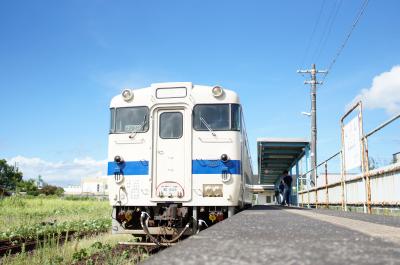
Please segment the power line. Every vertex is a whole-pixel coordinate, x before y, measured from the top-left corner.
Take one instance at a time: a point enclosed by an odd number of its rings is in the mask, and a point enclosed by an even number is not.
[[[327,33],[317,54],[315,61],[318,61],[322,52],[324,49],[328,40],[329,40],[330,35],[335,21],[338,14],[343,1],[341,0],[340,0],[337,6],[335,4],[334,12],[331,20],[329,24]]]
[[[324,0],[322,3],[318,13],[318,16],[313,28],[312,32],[308,41],[307,47],[305,52],[301,61],[300,67],[303,68],[303,65],[305,60],[308,55],[311,44],[314,38],[317,27],[319,24],[321,16],[323,12],[324,7],[326,2],[326,0]]]
[[[357,25],[367,6],[369,2],[369,0],[364,0],[364,1],[357,16],[350,29],[344,41],[340,47],[339,48],[333,59],[329,65],[327,69],[327,73],[325,75],[322,80],[323,83],[330,72],[332,68],[336,62],[338,58],[344,49],[353,32]]]
[[[324,40],[329,27],[331,21],[333,16],[334,16],[337,4],[337,0],[329,2],[334,4],[331,6],[327,7],[327,12],[327,13],[324,17],[328,18],[324,21],[324,25],[321,29],[321,33],[318,41],[311,58],[312,61],[315,61],[316,56],[322,45],[323,41]],[[329,9],[330,7],[330,10],[328,10]]]

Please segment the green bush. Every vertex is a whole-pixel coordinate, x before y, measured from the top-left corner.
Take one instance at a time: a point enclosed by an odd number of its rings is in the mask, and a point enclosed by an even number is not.
[[[41,188],[39,192],[42,194],[49,195],[53,195],[60,196],[64,193],[64,189],[63,188],[51,185],[46,185]]]
[[[73,259],[74,264],[76,262],[81,261],[88,256],[87,250],[83,248],[78,251],[72,254],[74,255],[72,257]]]
[[[64,196],[63,199],[71,201],[97,201],[97,198],[88,196],[67,195],[68,196]]]
[[[17,183],[17,191],[22,192],[26,192],[26,194],[34,196],[37,196],[39,193],[38,189],[36,185],[36,181],[34,179],[31,179],[24,181],[25,180],[21,180],[21,181]]]

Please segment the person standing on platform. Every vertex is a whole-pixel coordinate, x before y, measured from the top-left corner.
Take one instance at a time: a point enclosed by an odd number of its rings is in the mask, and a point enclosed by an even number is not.
[[[283,173],[283,179],[282,179],[285,185],[284,190],[284,197],[283,204],[285,204],[288,206],[290,206],[291,193],[292,185],[292,176],[290,175],[289,174],[287,170],[286,169]]]
[[[280,204],[280,190],[277,188],[275,188],[275,200],[276,204]]]
[[[283,181],[284,180],[281,180],[279,186],[279,199],[278,203],[282,205],[284,205],[284,189],[285,185]]]

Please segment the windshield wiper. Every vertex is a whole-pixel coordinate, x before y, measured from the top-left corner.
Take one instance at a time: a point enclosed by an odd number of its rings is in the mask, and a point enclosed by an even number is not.
[[[145,115],[144,116],[143,121],[140,125],[140,127],[135,130],[133,130],[131,134],[129,136],[130,139],[133,139],[136,135],[138,132],[143,130],[146,123],[147,118],[147,114]]]
[[[202,116],[200,116],[200,120],[205,126],[212,134],[214,136],[216,136],[215,132],[214,132],[210,126],[205,120]]]

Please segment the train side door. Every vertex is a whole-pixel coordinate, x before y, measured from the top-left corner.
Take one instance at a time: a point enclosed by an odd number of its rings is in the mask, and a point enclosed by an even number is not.
[[[189,110],[183,108],[164,108],[156,109],[154,115],[154,138],[152,172],[153,179],[152,198],[153,201],[187,201],[191,199],[191,166],[192,162],[191,153],[191,116]]]

